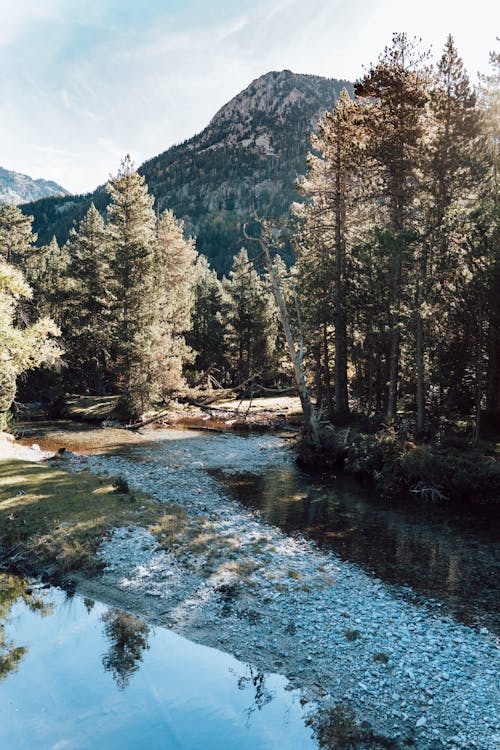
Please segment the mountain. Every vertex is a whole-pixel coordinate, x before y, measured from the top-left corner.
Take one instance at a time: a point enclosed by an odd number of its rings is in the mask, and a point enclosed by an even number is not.
[[[286,71],[270,72],[253,81],[249,86],[220,109],[202,132],[144,163],[138,170],[143,174],[160,210],[170,208],[186,225],[186,232],[196,236],[198,250],[205,254],[220,273],[228,272],[233,256],[244,242],[242,227],[244,222],[252,217],[253,205],[261,216],[281,218],[288,215],[290,203],[296,199],[295,182],[298,176],[305,173],[307,152],[310,148],[310,135],[320,117],[333,107],[344,86],[352,93],[352,84],[347,81],[293,73]],[[54,233],[61,243],[66,240],[71,225],[82,218],[92,199],[99,210],[104,211],[109,199],[102,186],[90,196],[50,198],[23,206],[23,211],[34,215],[34,228],[42,242],[48,242]]]
[[[0,203],[5,202],[18,204],[36,200],[50,196],[69,195],[69,192],[55,182],[42,179],[33,179],[29,176],[5,169],[0,166]]]

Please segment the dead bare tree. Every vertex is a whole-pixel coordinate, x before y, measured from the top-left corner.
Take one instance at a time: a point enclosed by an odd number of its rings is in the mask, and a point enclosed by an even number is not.
[[[313,408],[302,365],[304,354],[304,335],[299,316],[300,339],[298,349],[296,345],[280,283],[274,268],[269,250],[268,232],[265,222],[254,215],[255,221],[260,225],[261,229],[260,235],[256,237],[248,234],[246,224],[244,228],[245,239],[257,243],[260,247],[265,266],[271,281],[272,289],[293,367],[294,377],[301,403],[304,419],[304,433],[313,443],[319,446],[320,438],[319,423]]]

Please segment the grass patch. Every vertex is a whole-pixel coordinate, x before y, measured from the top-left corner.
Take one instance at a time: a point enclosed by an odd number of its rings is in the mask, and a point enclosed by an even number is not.
[[[84,473],[75,474],[62,471],[46,464],[38,464],[16,460],[0,460],[0,548],[7,559],[20,560],[26,572],[39,573],[41,568],[49,566],[52,575],[59,576],[77,570],[91,574],[99,571],[100,563],[95,554],[102,538],[110,528],[138,524],[148,527],[158,527],[165,523],[163,515],[166,507],[156,503],[140,492],[117,492],[113,478],[100,478]]]
[[[120,407],[119,396],[81,396],[67,399],[62,410],[62,416],[73,419],[89,422],[100,422],[107,419],[123,420],[125,416]]]

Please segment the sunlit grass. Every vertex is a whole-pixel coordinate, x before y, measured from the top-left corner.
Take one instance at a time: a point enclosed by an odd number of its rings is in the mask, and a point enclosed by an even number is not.
[[[84,473],[75,474],[62,471],[46,464],[38,464],[16,460],[2,460],[0,464],[0,548],[7,552],[20,555],[35,564],[50,564],[63,573],[72,570],[96,571],[100,566],[95,554],[103,537],[111,528],[136,524],[163,530],[170,523],[164,515],[171,516],[175,512],[155,502],[141,492],[117,492],[115,478],[100,478]]]

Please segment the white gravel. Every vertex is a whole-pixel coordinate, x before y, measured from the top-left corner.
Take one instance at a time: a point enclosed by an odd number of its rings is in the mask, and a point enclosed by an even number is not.
[[[412,741],[419,750],[462,748],[494,750],[500,746],[498,645],[487,629],[475,630],[439,613],[439,607],[412,604],[391,587],[301,537],[290,537],[264,522],[260,516],[226,497],[215,479],[206,472],[207,468],[245,466],[245,470],[264,471],[267,465],[292,460],[283,442],[274,437],[241,438],[209,437],[194,454],[188,443],[158,463],[158,455],[152,451],[152,463],[132,461],[119,456],[69,457],[63,467],[73,471],[86,469],[99,474],[123,475],[132,487],[140,488],[162,502],[181,504],[194,524],[202,523],[217,538],[196,556],[181,549],[163,551],[148,531],[138,528],[116,529],[99,551],[107,565],[98,589],[110,600],[195,640],[218,647],[267,671],[280,672],[321,708],[342,704],[351,706],[360,720],[368,720],[377,731],[402,742]],[[208,553],[215,543],[219,553],[208,570]],[[83,585],[87,592],[97,591],[92,582]]]

